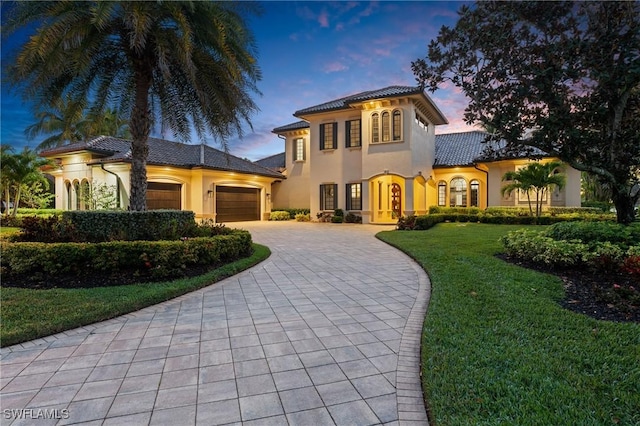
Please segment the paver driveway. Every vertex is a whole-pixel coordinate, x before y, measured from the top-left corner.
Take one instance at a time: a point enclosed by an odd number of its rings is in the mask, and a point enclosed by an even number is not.
[[[252,222],[237,225],[252,232],[254,241],[270,246],[273,255],[258,266],[204,289],[122,317],[2,350],[2,424],[181,425],[197,424],[318,425],[427,424],[419,380],[419,335],[429,296],[428,276],[408,257],[374,238],[374,234],[386,228],[364,225],[344,225],[283,222]],[[16,415],[48,415],[62,417],[54,420],[10,419]],[[34,411],[6,411],[32,407]]]

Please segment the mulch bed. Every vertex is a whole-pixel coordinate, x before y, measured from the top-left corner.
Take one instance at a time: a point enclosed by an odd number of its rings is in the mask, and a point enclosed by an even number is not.
[[[553,269],[531,262],[526,262],[500,255],[499,257],[508,262],[544,273],[549,273],[557,276],[564,282],[565,296],[563,300],[559,302],[561,306],[571,311],[587,315],[596,319],[619,322],[631,322],[640,323],[640,284],[632,280],[630,275],[612,272],[606,273],[575,269]]]
[[[69,275],[47,276],[48,277],[36,276],[3,276],[2,283],[2,287],[14,287],[36,289],[67,288],[91,288],[137,284],[151,282],[169,281],[181,278],[189,278],[202,275],[218,267],[220,265],[191,265],[179,274],[161,279],[154,277],[150,274],[141,274],[125,270],[114,272],[110,274],[84,274],[83,276]]]

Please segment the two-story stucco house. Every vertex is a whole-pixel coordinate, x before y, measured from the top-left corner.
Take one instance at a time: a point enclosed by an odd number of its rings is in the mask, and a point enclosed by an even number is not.
[[[526,198],[516,192],[507,198],[501,195],[502,177],[507,171],[516,170],[530,162],[527,158],[506,158],[494,161],[482,160],[486,133],[477,131],[442,135],[435,135],[435,127],[449,122],[425,92],[417,87],[392,86],[386,88],[360,93],[296,111],[293,115],[301,120],[272,130],[285,141],[285,152],[256,162],[284,174],[287,178],[272,185],[272,208],[310,208],[313,218],[319,213],[342,209],[362,216],[364,223],[394,224],[401,215],[425,214],[430,206],[517,206],[526,204]],[[554,193],[544,202],[549,206],[580,206],[580,173],[567,166],[563,171],[567,177],[565,189]]]

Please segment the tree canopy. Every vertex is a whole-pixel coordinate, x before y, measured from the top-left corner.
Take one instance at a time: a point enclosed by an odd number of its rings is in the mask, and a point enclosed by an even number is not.
[[[131,188],[129,207],[134,210],[146,210],[146,161],[148,153],[148,136],[155,121],[181,141],[190,141],[192,128],[202,141],[210,133],[226,147],[226,142],[233,133],[242,136],[243,128],[257,108],[249,94],[259,92],[256,85],[261,78],[254,39],[245,22],[247,17],[261,12],[256,4],[247,2],[155,1],[59,1],[55,2],[16,2],[4,30],[8,32],[36,22],[39,28],[21,48],[8,74],[10,82],[21,90],[24,96],[42,106],[51,106],[66,98],[79,110],[99,115],[108,107],[115,107],[128,116],[132,143]]]
[[[443,27],[436,39],[429,44],[426,58],[413,61],[412,68],[420,85],[434,91],[443,84],[452,84],[460,88],[470,100],[465,112],[465,122],[495,129],[493,137],[505,140],[508,144],[503,154],[519,153],[535,157],[538,149],[569,164],[576,169],[590,173],[611,190],[619,222],[628,223],[634,220],[634,205],[640,197],[640,2],[490,2],[460,7],[458,21],[454,28]]]

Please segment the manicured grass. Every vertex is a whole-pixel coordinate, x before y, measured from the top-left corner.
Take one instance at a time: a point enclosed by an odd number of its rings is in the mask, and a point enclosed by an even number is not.
[[[0,337],[2,347],[45,336],[122,315],[184,294],[209,285],[229,276],[236,274],[266,259],[270,254],[270,250],[265,246],[253,244],[254,252],[251,256],[223,266],[202,276],[159,283],[149,283],[133,285],[79,289],[59,289],[41,290],[10,288],[3,287],[0,294],[2,321]]]
[[[563,309],[556,302],[564,296],[562,282],[556,277],[521,268],[502,261],[493,255],[501,251],[500,236],[523,226],[445,223],[426,231],[391,231],[378,234],[379,238],[403,250],[419,262],[431,277],[432,293],[423,331],[422,347],[423,389],[432,421],[436,425],[640,425],[640,324],[598,321]]]

